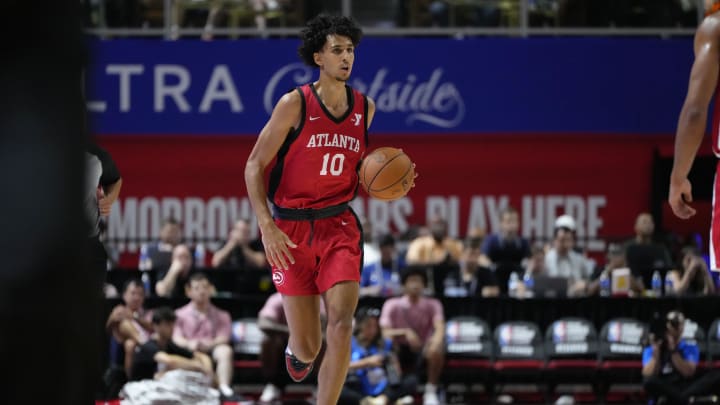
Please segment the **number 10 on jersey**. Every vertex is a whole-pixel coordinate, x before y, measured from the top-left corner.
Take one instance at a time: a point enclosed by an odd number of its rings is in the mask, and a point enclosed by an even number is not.
[[[330,153],[323,154],[323,161],[322,168],[319,175],[328,175],[328,164],[330,174],[334,176],[339,176],[342,172],[345,155],[341,153],[334,154],[331,158]]]

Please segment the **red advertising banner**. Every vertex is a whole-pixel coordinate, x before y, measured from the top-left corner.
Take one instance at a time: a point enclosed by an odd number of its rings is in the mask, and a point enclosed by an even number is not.
[[[630,236],[638,213],[650,209],[653,152],[655,147],[672,145],[672,137],[605,135],[520,135],[508,134],[478,137],[470,135],[372,135],[370,149],[385,146],[400,147],[415,161],[419,175],[417,185],[405,199],[389,203],[373,200],[361,191],[353,204],[359,214],[369,219],[376,235],[387,231],[402,232],[412,225],[421,225],[437,214],[447,218],[452,236],[464,236],[470,228],[483,228],[489,233],[499,229],[499,212],[509,204],[520,212],[521,234],[531,239],[549,240],[555,217],[566,213],[576,218],[578,239],[591,252],[602,252],[607,241]],[[99,141],[112,154],[124,178],[121,196],[108,221],[109,238],[117,243],[120,251],[133,256],[140,241],[157,238],[162,219],[172,216],[182,222],[186,241],[207,241],[211,250],[226,237],[233,221],[245,216],[254,221],[244,185],[244,165],[256,138],[250,136],[103,136]]]

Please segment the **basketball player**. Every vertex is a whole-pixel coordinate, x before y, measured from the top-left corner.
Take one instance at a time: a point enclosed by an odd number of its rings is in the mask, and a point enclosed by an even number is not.
[[[350,356],[353,315],[357,305],[362,264],[362,232],[359,220],[347,204],[355,196],[359,181],[357,171],[367,145],[367,131],[375,111],[374,101],[346,85],[353,66],[355,49],[362,35],[361,29],[347,17],[321,15],[309,21],[301,33],[302,43],[298,51],[302,61],[320,71],[319,80],[294,89],[279,100],[269,120],[261,132],[247,162],[245,176],[248,193],[258,221],[267,258],[272,268],[272,278],[277,289],[283,296],[283,305],[289,328],[289,343],[286,349],[286,367],[291,378],[298,383],[309,375],[321,346],[320,299],[322,295],[327,312],[326,352],[319,370],[317,400],[318,405],[335,404],[346,377]],[[266,168],[276,156],[276,162],[271,173],[266,194],[263,175]],[[270,200],[272,210],[267,206],[266,197]]]
[[[686,219],[695,215],[696,211],[692,206],[692,187],[687,177],[706,129],[707,111],[714,93],[718,91],[718,76],[720,69],[720,0],[706,0],[707,15],[696,31],[694,44],[695,60],[691,71],[688,92],[680,114],[676,138],[674,163],[670,180],[669,202],[673,211],[679,218]],[[718,271],[717,261],[720,255],[720,202],[714,199],[710,243],[710,266],[713,271]],[[718,135],[720,120],[720,105],[716,103],[713,122],[713,151],[720,158],[720,139]],[[718,192],[720,177],[716,175],[714,190]]]

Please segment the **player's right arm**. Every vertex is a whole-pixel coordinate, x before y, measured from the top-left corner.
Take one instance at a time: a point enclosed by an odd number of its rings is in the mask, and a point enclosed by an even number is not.
[[[275,224],[266,200],[266,189],[264,183],[264,174],[267,167],[277,154],[291,129],[296,128],[301,120],[302,102],[300,94],[295,90],[284,95],[277,104],[268,122],[262,130],[248,159],[245,170],[245,180],[249,198],[257,218],[267,259],[270,265],[276,268],[287,269],[289,263],[294,263],[294,259],[289,249],[297,246]]]
[[[688,91],[679,119],[675,143],[675,157],[670,182],[669,202],[674,213],[679,217],[685,219],[694,215],[696,210],[689,205],[692,200],[692,194],[691,185],[687,177],[705,132],[709,105],[717,85],[720,60],[720,20],[715,17],[708,17],[703,22],[696,33],[694,45],[695,59],[691,72]]]

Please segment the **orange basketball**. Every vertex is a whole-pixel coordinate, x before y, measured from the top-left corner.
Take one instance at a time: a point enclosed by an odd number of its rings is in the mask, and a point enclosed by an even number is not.
[[[366,156],[362,162],[359,173],[360,182],[369,195],[377,199],[388,201],[396,200],[406,195],[412,186],[415,174],[412,161],[402,150],[391,147],[383,147],[375,150]]]

